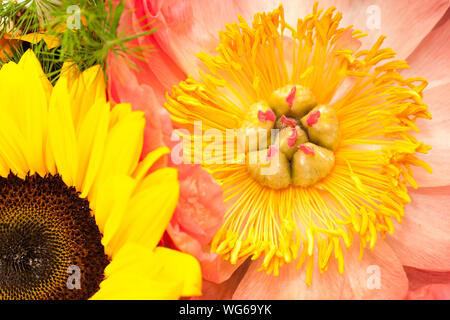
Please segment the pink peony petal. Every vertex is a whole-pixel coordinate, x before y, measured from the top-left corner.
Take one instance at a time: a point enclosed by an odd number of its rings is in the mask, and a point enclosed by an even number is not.
[[[401,74],[407,77],[422,76],[426,78],[429,83],[428,87],[424,91],[424,100],[428,106],[433,118],[431,121],[420,120],[416,123],[420,129],[419,138],[427,144],[431,145],[433,149],[427,154],[419,157],[429,163],[435,172],[431,175],[424,170],[416,170],[414,177],[419,185],[428,187],[450,185],[450,167],[448,163],[450,159],[450,140],[446,138],[450,136],[450,112],[448,106],[448,100],[447,96],[450,91],[450,76],[448,70],[450,70],[450,61],[447,56],[450,49],[450,9],[439,23],[407,60],[412,67]]]
[[[130,103],[133,109],[145,111],[146,124],[144,140],[144,146],[143,155],[146,155],[149,151],[157,148],[163,146],[163,142],[162,127],[164,123],[170,122],[169,115],[165,118],[160,117],[160,108],[153,91],[151,87],[147,85],[139,84],[137,77],[128,66],[126,61],[122,56],[110,55],[109,60],[108,77],[111,81],[108,81],[108,90],[111,100],[116,103]]]
[[[172,147],[176,144],[171,138],[173,128],[167,111],[162,107],[165,91],[172,85],[185,78],[184,73],[176,69],[176,65],[159,46],[159,41],[152,36],[146,37],[145,43],[153,46],[156,51],[149,58],[148,63],[133,59],[141,69],[136,71],[124,57],[110,56],[108,62],[109,90],[111,99],[117,102],[130,102],[134,110],[141,110],[146,111],[147,125],[145,134],[143,155],[156,148],[165,145]],[[209,174],[198,166],[194,166],[182,164],[176,165],[169,160],[169,165],[177,168],[179,172],[180,190],[180,200],[168,231],[175,245],[196,256],[202,263],[202,267],[209,278],[215,281],[222,281],[229,277],[236,267],[224,263],[217,255],[209,253],[208,243],[221,225],[224,212],[222,197],[222,190]],[[129,3],[130,8],[134,8],[133,22],[129,22],[128,28],[134,28],[140,32],[139,25],[150,23],[144,19],[149,11],[148,1],[134,1]]]
[[[304,266],[298,271],[296,267],[296,263],[291,263],[280,268],[280,272],[278,276],[268,275],[263,271],[257,271],[262,263],[262,257],[252,263],[233,295],[233,299],[256,300],[264,299],[277,300],[284,299],[288,300],[303,299],[309,300],[314,299],[340,299],[344,284],[344,277],[339,274],[335,263],[331,263],[328,270],[321,275],[316,267],[313,273],[312,284],[309,288],[306,284],[305,277],[306,267]]]
[[[388,37],[384,42],[384,47],[392,47],[397,53],[397,59],[405,59],[419,44],[424,37],[429,33],[446,11],[450,4],[448,0],[435,0],[424,2],[415,2],[407,0],[387,1],[359,0],[361,1],[330,1],[320,2],[321,7],[335,6],[339,11],[343,12],[343,25],[354,25],[354,29],[361,30],[369,34],[368,36],[361,39],[364,49],[370,48],[381,35],[385,35]]]
[[[320,274],[316,265],[314,268],[311,287],[305,285],[305,265],[298,271],[294,262],[280,268],[280,273],[278,277],[261,272],[256,272],[261,261],[252,264],[233,295],[233,299],[399,299],[405,296],[408,284],[406,276],[400,263],[393,252],[383,240],[379,240],[373,251],[367,250],[361,261],[357,261],[359,253],[358,245],[354,245],[349,250],[344,249],[345,261],[345,273],[342,275],[338,272],[335,259],[331,258],[328,270]],[[380,286],[372,282],[375,271],[379,269],[380,281]]]
[[[406,299],[415,300],[450,300],[450,272],[435,272],[408,267],[404,267],[405,271],[408,277],[409,283],[409,290]]]
[[[188,165],[183,165],[178,167],[179,171],[180,189],[180,197],[178,206],[174,216],[178,223],[183,226],[183,231],[194,237],[203,245],[207,245],[222,225],[224,208],[222,198],[223,192],[219,185],[215,182],[211,176],[198,165],[194,166]]]
[[[226,23],[230,23],[236,21],[239,14],[246,16],[246,18],[250,18],[255,11],[253,9],[261,8],[261,1],[225,1],[215,0],[209,1],[195,0],[191,1],[163,0],[150,1],[140,0],[134,0],[135,4],[142,2],[147,4],[145,12],[149,15],[158,31],[154,36],[155,41],[167,56],[185,72],[194,76],[198,76],[199,62],[195,55],[201,51],[213,53],[219,42],[218,31],[225,28]]]
[[[417,190],[410,190],[409,194],[413,201],[409,204],[405,206],[405,215],[402,223],[397,226],[393,235],[386,237],[386,240],[396,253],[403,265],[411,266],[417,268],[438,271],[450,271],[450,235],[448,231],[450,230],[450,221],[448,213],[448,209],[450,206],[450,186],[437,188],[421,188]]]
[[[403,299],[408,289],[408,281],[400,261],[387,243],[382,239],[378,239],[373,250],[364,250],[363,258],[358,262],[359,250],[357,237],[355,237],[354,244],[349,250],[344,250],[346,283],[343,298],[348,299]],[[379,283],[376,281],[379,275]],[[349,286],[352,290],[348,290]]]
[[[408,77],[421,76],[425,77],[429,83],[428,89],[434,88],[445,83],[450,83],[450,76],[448,72],[450,66],[450,62],[448,58],[448,54],[450,47],[450,10],[448,10],[433,30],[429,33],[415,50],[407,59],[407,61],[412,68],[403,71],[403,74]]]
[[[155,32],[153,34],[133,40],[128,44],[131,48],[138,46],[144,49],[141,57],[126,57],[134,64],[140,68],[130,67],[130,62],[126,62],[127,67],[138,76],[139,83],[146,84],[151,86],[158,102],[162,105],[165,100],[165,94],[171,86],[178,83],[186,78],[186,75],[177,63],[166,53],[165,48],[161,45]],[[149,1],[139,0],[129,0],[125,2],[127,6],[127,10],[121,20],[118,32],[122,34],[135,35],[156,27],[156,17],[152,17],[149,10]],[[108,70],[112,64],[108,62]],[[110,78],[110,81],[115,81],[115,78]]]
[[[433,28],[446,11],[450,4],[447,0],[436,0],[425,2],[412,2],[408,0],[386,1],[361,0],[357,1],[339,0],[325,0],[319,2],[319,8],[328,8],[333,6],[344,15],[340,26],[348,26],[353,25],[355,30],[362,30],[369,35],[361,39],[364,50],[370,48],[382,34],[388,38],[384,41],[384,47],[390,47],[397,51],[397,59],[405,59],[419,44]],[[285,14],[286,20],[295,27],[297,19],[303,17],[311,12],[315,0],[307,0],[305,1],[281,1],[285,8]],[[270,8],[270,5],[277,6],[277,4],[271,1],[259,1],[265,4],[265,8]],[[381,18],[377,24],[377,16]]]
[[[199,260],[202,268],[203,277],[208,280],[219,283],[229,278],[239,265],[232,265],[228,262],[222,260],[220,256],[210,252],[209,244],[212,239],[222,224],[225,211],[222,198],[223,191],[207,172],[198,165],[193,166],[185,164],[175,166],[179,169],[180,192],[180,199],[170,224],[168,228],[168,232],[173,242],[178,249],[193,255]]]
[[[413,291],[409,291],[406,297],[407,300],[450,300],[450,284],[431,284],[433,285],[428,285],[420,288]]]
[[[450,83],[424,91],[424,99],[428,106],[433,118],[432,120],[427,120],[419,119],[416,124],[421,131],[416,135],[419,140],[433,148],[426,154],[417,154],[418,158],[428,163],[433,170],[432,175],[422,168],[418,168],[413,171],[413,176],[419,187],[436,187],[450,185],[450,166],[448,165],[450,160],[450,140],[447,138],[450,137],[450,113],[443,97],[450,91]]]
[[[432,284],[443,284],[450,285],[450,271],[446,272],[440,272],[425,270],[404,266],[404,269],[407,275],[409,283],[409,291],[413,291],[425,286]]]

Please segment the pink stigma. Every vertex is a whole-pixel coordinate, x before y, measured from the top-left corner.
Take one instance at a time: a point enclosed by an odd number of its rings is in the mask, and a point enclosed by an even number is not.
[[[288,137],[287,142],[288,146],[290,147],[294,147],[296,141],[298,137],[298,134],[296,129],[294,127],[294,129],[291,135]]]
[[[321,114],[319,110],[315,110],[317,111],[312,112],[308,117],[306,121],[306,124],[309,126],[311,126],[317,123],[319,118]]]
[[[295,99],[296,90],[296,86],[293,86],[291,90],[286,99],[286,101],[291,108],[292,108],[294,97]]]
[[[282,123],[291,127],[295,127],[297,123],[293,120],[288,118],[284,115],[281,116],[281,121]]]
[[[258,112],[258,120],[261,122],[266,122],[267,120],[270,121],[274,122],[276,119],[276,117],[273,111],[272,110],[268,110],[265,112],[264,112],[260,110]]]
[[[314,150],[313,148],[305,145],[300,145],[299,148],[304,154],[309,155],[313,155],[313,156],[315,155]]]

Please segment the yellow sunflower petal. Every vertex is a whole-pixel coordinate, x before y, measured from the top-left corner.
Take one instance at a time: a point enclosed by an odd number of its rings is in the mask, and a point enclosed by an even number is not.
[[[111,112],[111,122],[110,126],[112,127],[119,121],[124,118],[133,111],[130,104],[128,104],[122,103],[124,104],[119,104],[115,105],[115,106]]]
[[[0,153],[2,156],[2,160],[9,169],[13,172],[21,177],[23,177],[27,174],[28,170],[28,165],[25,157],[23,151],[25,148],[25,140],[20,132],[11,119],[7,114],[3,114],[0,121],[0,138],[1,142],[0,147]],[[24,146],[23,148],[20,146]]]
[[[99,186],[106,177],[124,174],[132,174],[136,168],[139,159],[142,151],[144,126],[145,126],[145,120],[142,113],[134,112],[129,114],[124,118],[119,121],[116,125],[111,128],[106,142],[103,160],[99,173],[96,179],[97,183],[93,186],[94,188],[92,196],[95,200],[97,192],[99,192]]]
[[[161,271],[165,266],[165,260],[160,260],[160,254],[153,252],[149,249],[134,243],[127,243],[120,251],[115,254],[112,261],[105,270],[105,279],[100,285],[100,290],[91,298],[95,300],[114,299],[131,299],[135,300],[144,299],[177,299],[182,295],[184,287],[184,283],[175,277],[165,279],[161,277]],[[196,278],[195,282],[199,283],[201,279],[198,274],[193,273]],[[193,270],[188,261],[187,270]],[[180,269],[185,266],[179,265]]]
[[[46,146],[48,121],[48,107],[52,90],[53,88],[42,69],[38,60],[32,51],[28,50],[22,57],[18,65],[23,69],[28,79],[33,79],[33,81],[28,81],[25,85],[21,80],[22,88],[22,92],[25,92],[31,99],[26,110],[21,117],[26,126],[26,138],[32,150],[33,157],[31,161],[30,166],[41,175],[45,174],[47,170],[44,151]]]
[[[50,98],[51,92],[53,88],[52,84],[50,82],[42,69],[39,61],[31,49],[28,49],[23,55],[20,60],[18,64],[23,70],[28,72],[33,75],[33,78],[37,77],[40,81],[41,86],[37,87],[42,91],[36,93],[40,95],[45,95],[47,103]]]
[[[182,296],[196,296],[201,295],[201,270],[198,261],[190,255],[177,251],[162,247],[157,247],[155,251],[155,259],[164,265],[159,274],[160,279],[165,281],[176,280],[183,283]]]
[[[162,147],[153,151],[147,155],[143,161],[139,164],[134,173],[134,177],[137,179],[141,180],[146,174],[150,169],[161,157],[170,153],[170,149],[166,147]]]
[[[0,155],[0,176],[4,177],[8,175],[10,170],[10,169],[6,163]]]
[[[49,140],[59,174],[62,176],[64,182],[69,186],[73,186],[76,180],[76,176],[78,172],[78,162],[79,156],[73,118],[71,110],[72,101],[70,100],[65,82],[61,81],[58,81],[53,90],[50,102],[49,113],[49,122],[48,126],[49,134]]]
[[[177,178],[177,171],[173,168],[165,168],[156,171],[145,178],[145,187],[141,186],[137,189],[126,211],[119,228],[110,243],[112,253],[118,250],[127,242],[135,242],[141,244],[150,248],[154,248],[160,240],[172,216],[178,201],[179,191],[179,186]]]
[[[106,102],[106,94],[104,74],[100,66],[94,66],[80,73],[73,64],[65,63],[61,73],[63,78],[67,79],[68,87],[71,98],[77,105],[76,110],[74,110],[74,116],[75,120],[83,117],[88,112],[90,107],[97,101]]]
[[[47,132],[47,115],[48,103],[51,90],[51,85],[46,78],[39,63],[34,55],[31,51],[26,51],[18,65],[14,63],[9,63],[3,67],[0,73],[0,94],[3,100],[0,110],[2,114],[2,119],[5,123],[3,126],[4,134],[8,136],[3,138],[5,142],[1,148],[5,150],[3,153],[5,157],[15,162],[12,166],[15,172],[22,175],[30,170],[30,173],[39,172],[41,175],[46,173],[44,152],[45,148]],[[24,83],[23,79],[28,79]],[[9,162],[6,158],[5,161]]]
[[[91,201],[94,211],[95,219],[100,230],[104,235],[102,242],[105,247],[107,254],[111,254],[108,244],[114,234],[119,227],[124,214],[127,214],[126,210],[136,185],[136,181],[130,177],[125,175],[118,176],[113,176],[103,182],[102,189],[95,201]]]
[[[100,100],[95,102],[93,106],[89,110],[84,118],[81,122],[78,134],[78,144],[80,155],[80,172],[84,174],[78,174],[76,186],[81,186],[81,197],[86,197],[88,194],[94,182],[101,165],[104,153],[108,131],[110,112],[110,105]]]
[[[148,175],[149,171],[156,161],[169,152],[169,148],[161,148],[148,155],[143,162],[139,163],[142,150],[145,120],[142,112],[133,112],[129,105],[118,105],[112,110],[106,101],[103,75],[98,66],[78,74],[76,69],[71,69],[61,76],[54,88],[46,78],[34,54],[29,50],[18,64],[8,63],[0,69],[0,114],[0,174],[5,178],[11,170],[18,178],[10,176],[3,188],[15,188],[19,178],[22,184],[32,183],[29,195],[13,189],[14,201],[19,201],[25,210],[12,211],[14,223],[21,224],[22,218],[37,218],[31,225],[40,224],[57,233],[57,244],[64,253],[64,261],[55,265],[55,274],[62,274],[63,280],[49,286],[44,285],[35,292],[8,290],[6,297],[59,297],[61,293],[67,298],[65,275],[67,271],[67,261],[78,261],[80,251],[86,261],[81,261],[83,266],[94,264],[81,272],[89,273],[83,279],[89,282],[84,288],[96,288],[102,280],[104,267],[111,261],[104,273],[106,277],[97,293],[81,289],[79,295],[70,293],[70,297],[92,297],[96,299],[176,299],[184,295],[200,295],[201,274],[198,262],[190,256],[162,248],[155,249],[175,210],[179,194],[177,171],[173,168],[160,169]],[[0,296],[4,296],[2,286],[0,286]],[[51,274],[51,280],[58,277]],[[59,215],[54,221],[50,218]],[[37,213],[46,213],[42,217]]]

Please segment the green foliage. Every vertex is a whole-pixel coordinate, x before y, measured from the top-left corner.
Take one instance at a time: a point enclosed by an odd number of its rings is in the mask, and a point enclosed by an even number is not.
[[[49,49],[43,40],[37,44],[22,42],[10,55],[6,56],[0,64],[9,61],[18,61],[25,50],[31,48],[36,54],[42,64],[47,76],[54,81],[58,78],[61,65],[66,61],[70,61],[81,71],[98,64],[106,68],[108,54],[120,55],[129,58],[130,56],[141,57],[141,53],[149,48],[132,45],[132,41],[138,37],[150,34],[155,31],[148,26],[144,26],[144,32],[137,34],[127,33],[119,35],[118,28],[122,16],[127,13],[123,2],[112,0],[21,0],[24,2],[17,2],[11,1],[0,6],[0,33],[1,37],[6,32],[16,34],[26,34],[32,32],[43,32],[57,38],[60,44],[57,48]]]
[[[97,64],[104,66],[107,57],[110,53],[123,55],[136,54],[144,48],[138,48],[127,44],[138,37],[152,33],[154,30],[149,29],[142,33],[130,36],[118,34],[117,30],[119,25],[120,20],[125,11],[125,6],[121,1],[114,6],[113,1],[84,0],[78,1],[77,5],[81,11],[81,20],[80,28],[71,30],[67,28],[64,33],[58,33],[58,26],[64,25],[66,22],[73,23],[74,18],[67,14],[67,8],[75,3],[71,0],[63,0],[61,9],[54,12],[54,20],[49,31],[59,37],[61,42],[61,54],[60,59],[73,61],[82,70]]]
[[[46,13],[54,10],[57,6],[54,0],[0,0],[2,2],[0,5],[0,35],[2,35],[6,32],[14,34],[24,34],[40,30],[40,26],[46,24],[48,20]]]

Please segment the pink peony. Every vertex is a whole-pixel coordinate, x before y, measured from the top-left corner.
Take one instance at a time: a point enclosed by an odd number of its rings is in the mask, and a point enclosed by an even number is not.
[[[342,26],[353,25],[369,34],[356,45],[369,49],[380,35],[388,35],[383,47],[392,47],[397,53],[396,59],[405,59],[412,68],[402,71],[403,77],[424,76],[430,84],[424,91],[424,101],[433,117],[433,121],[417,120],[420,140],[432,146],[432,150],[423,158],[435,170],[431,176],[421,169],[414,170],[414,178],[420,188],[407,190],[413,202],[406,205],[403,222],[395,227],[395,233],[377,241],[374,250],[366,251],[361,261],[356,259],[360,252],[357,245],[345,251],[346,272],[341,276],[332,262],[328,271],[321,274],[313,272],[311,287],[305,286],[305,270],[297,271],[294,263],[282,267],[278,277],[255,271],[260,267],[254,263],[232,265],[209,252],[210,242],[221,225],[224,212],[220,188],[207,173],[197,166],[180,165],[181,200],[168,231],[176,247],[197,257],[201,263],[205,279],[204,298],[296,299],[307,298],[317,299],[356,298],[393,299],[410,298],[449,299],[450,265],[450,217],[447,210],[450,204],[450,143],[450,115],[447,111],[448,100],[446,96],[450,89],[449,67],[450,23],[449,0],[436,0],[424,2],[398,1],[379,1],[373,7],[373,1],[320,1],[320,7],[327,8],[334,4],[343,15]],[[126,61],[116,57],[110,59],[108,72],[111,97],[115,102],[131,102],[135,109],[146,110],[149,124],[146,137],[147,152],[162,144],[173,146],[175,142],[171,141],[172,129],[167,111],[163,107],[167,91],[189,75],[196,77],[201,65],[195,54],[202,51],[213,55],[219,42],[218,33],[229,23],[236,21],[239,14],[249,21],[256,12],[275,10],[280,1],[263,1],[253,0],[231,1],[127,0],[132,17],[122,20],[122,31],[140,32],[150,22],[158,31],[152,35],[138,39],[135,44],[152,47],[151,56],[142,61],[135,60],[141,70],[131,69]],[[296,20],[310,14],[314,1],[282,1],[285,9],[285,20],[296,27]],[[383,281],[380,289],[373,290],[366,287],[367,270],[370,265],[379,265]],[[382,21],[369,21],[377,11]],[[415,281],[418,273],[410,270],[420,270],[422,281]]]
[[[142,159],[148,153],[162,146],[173,147],[177,142],[172,139],[173,128],[168,113],[162,106],[167,88],[185,75],[177,66],[170,66],[166,69],[157,71],[151,69],[157,61],[161,62],[168,58],[158,47],[156,33],[147,37],[134,41],[131,46],[137,45],[148,48],[151,44],[151,55],[148,61],[132,58],[133,62],[139,66],[139,70],[125,57],[111,54],[108,60],[108,90],[111,100],[116,103],[127,101],[132,104],[134,110],[145,110],[147,127],[145,132]],[[192,254],[200,261],[204,275],[211,274],[211,279],[222,280],[216,277],[223,264],[218,255],[210,252],[208,244],[222,224],[224,212],[222,197],[222,190],[209,174],[198,165],[173,164],[169,156],[152,167],[154,171],[162,166],[170,166],[178,168],[178,177],[180,185],[180,200],[167,230],[171,244],[183,251]],[[143,1],[130,4],[131,11],[137,15],[127,16],[122,21],[123,31],[132,33],[146,31],[149,21],[141,19],[146,15]],[[164,80],[163,74],[168,77],[168,81]]]

